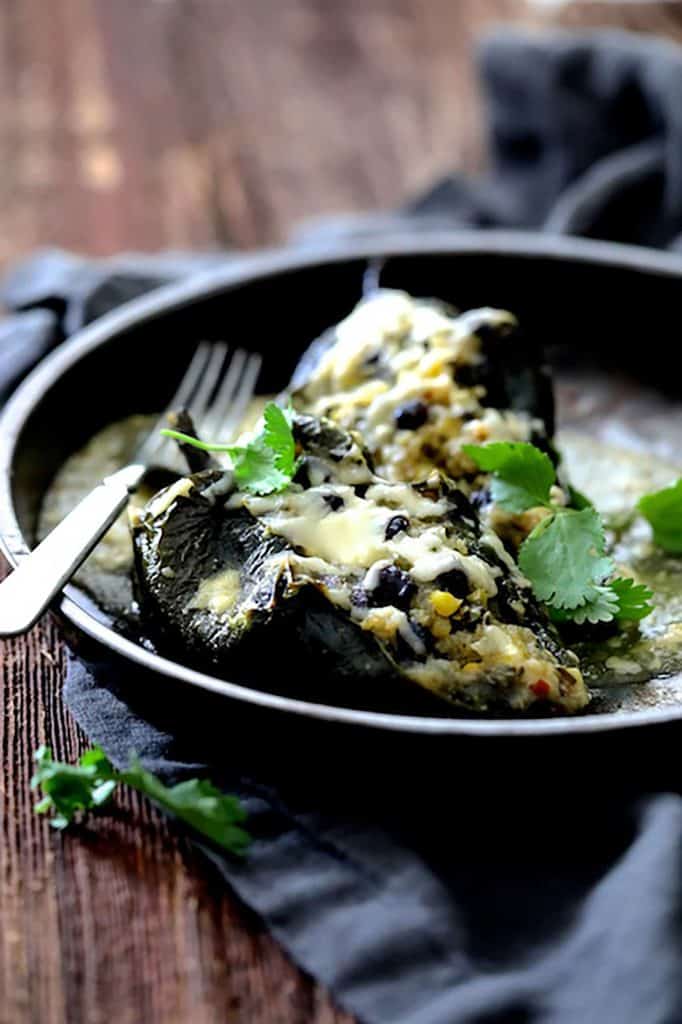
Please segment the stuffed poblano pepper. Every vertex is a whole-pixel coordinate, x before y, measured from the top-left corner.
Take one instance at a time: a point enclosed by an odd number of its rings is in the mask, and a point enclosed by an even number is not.
[[[343,693],[363,691],[365,702],[391,688],[477,712],[497,708],[524,711],[535,705],[573,712],[585,706],[589,698],[575,657],[562,643],[499,537],[483,524],[465,492],[433,466],[416,485],[378,476],[358,436],[325,419],[296,413],[290,423],[297,459],[290,483],[270,493],[256,494],[241,486],[235,470],[213,466],[178,481],[156,495],[134,519],[133,531],[139,601],[161,644],[197,664],[207,665],[232,677],[242,669],[267,681],[267,673],[288,658],[290,672],[316,679],[332,703]]]

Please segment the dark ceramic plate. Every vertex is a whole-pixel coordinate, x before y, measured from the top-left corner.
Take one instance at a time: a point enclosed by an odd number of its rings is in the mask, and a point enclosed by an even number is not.
[[[0,418],[0,545],[13,565],[33,544],[41,498],[62,461],[107,423],[135,412],[152,412],[162,407],[187,362],[189,349],[200,339],[226,338],[265,352],[261,389],[272,393],[285,384],[301,352],[318,333],[348,313],[359,297],[369,257],[386,257],[381,284],[447,300],[461,308],[487,304],[511,309],[546,342],[559,364],[559,379],[565,381],[564,419],[581,421],[595,434],[628,429],[637,443],[674,458],[682,451],[682,346],[679,342],[682,263],[679,257],[625,246],[524,233],[479,232],[395,237],[377,242],[338,244],[331,249],[267,253],[155,292],[116,311],[71,338],[40,365],[14,394]],[[423,734],[518,735],[588,732],[682,719],[682,676],[657,680],[596,701],[594,711],[575,718],[495,719],[429,717],[355,709],[297,699],[220,679],[162,657],[113,629],[110,621],[75,588],[68,587],[55,609],[70,632],[103,646],[116,658],[129,659],[159,674],[255,707],[315,719]]]

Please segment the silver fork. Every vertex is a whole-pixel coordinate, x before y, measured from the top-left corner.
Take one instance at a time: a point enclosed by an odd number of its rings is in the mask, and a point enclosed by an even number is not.
[[[149,470],[158,468],[181,469],[181,458],[174,443],[161,435],[168,411],[184,408],[189,411],[199,432],[208,438],[229,441],[238,428],[253,395],[261,363],[260,355],[237,349],[229,358],[227,344],[202,342],[198,346],[174,396],[127,466],[107,477],[84,498],[35,549],[24,557],[17,567],[0,585],[0,636],[13,636],[27,631],[46,609],[50,602],[77,570],[120,513]]]

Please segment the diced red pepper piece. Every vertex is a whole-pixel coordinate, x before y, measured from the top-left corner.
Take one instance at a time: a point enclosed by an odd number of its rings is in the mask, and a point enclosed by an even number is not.
[[[538,699],[544,699],[550,694],[550,685],[543,679],[539,679],[529,687]]]

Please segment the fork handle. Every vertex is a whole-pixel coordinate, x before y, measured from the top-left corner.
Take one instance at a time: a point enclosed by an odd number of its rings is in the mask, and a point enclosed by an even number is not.
[[[27,631],[46,609],[52,600],[80,566],[126,505],[130,495],[140,483],[145,471],[142,465],[131,465],[107,477],[85,497],[33,551],[23,557],[16,568],[0,585],[0,636],[13,636]]]

